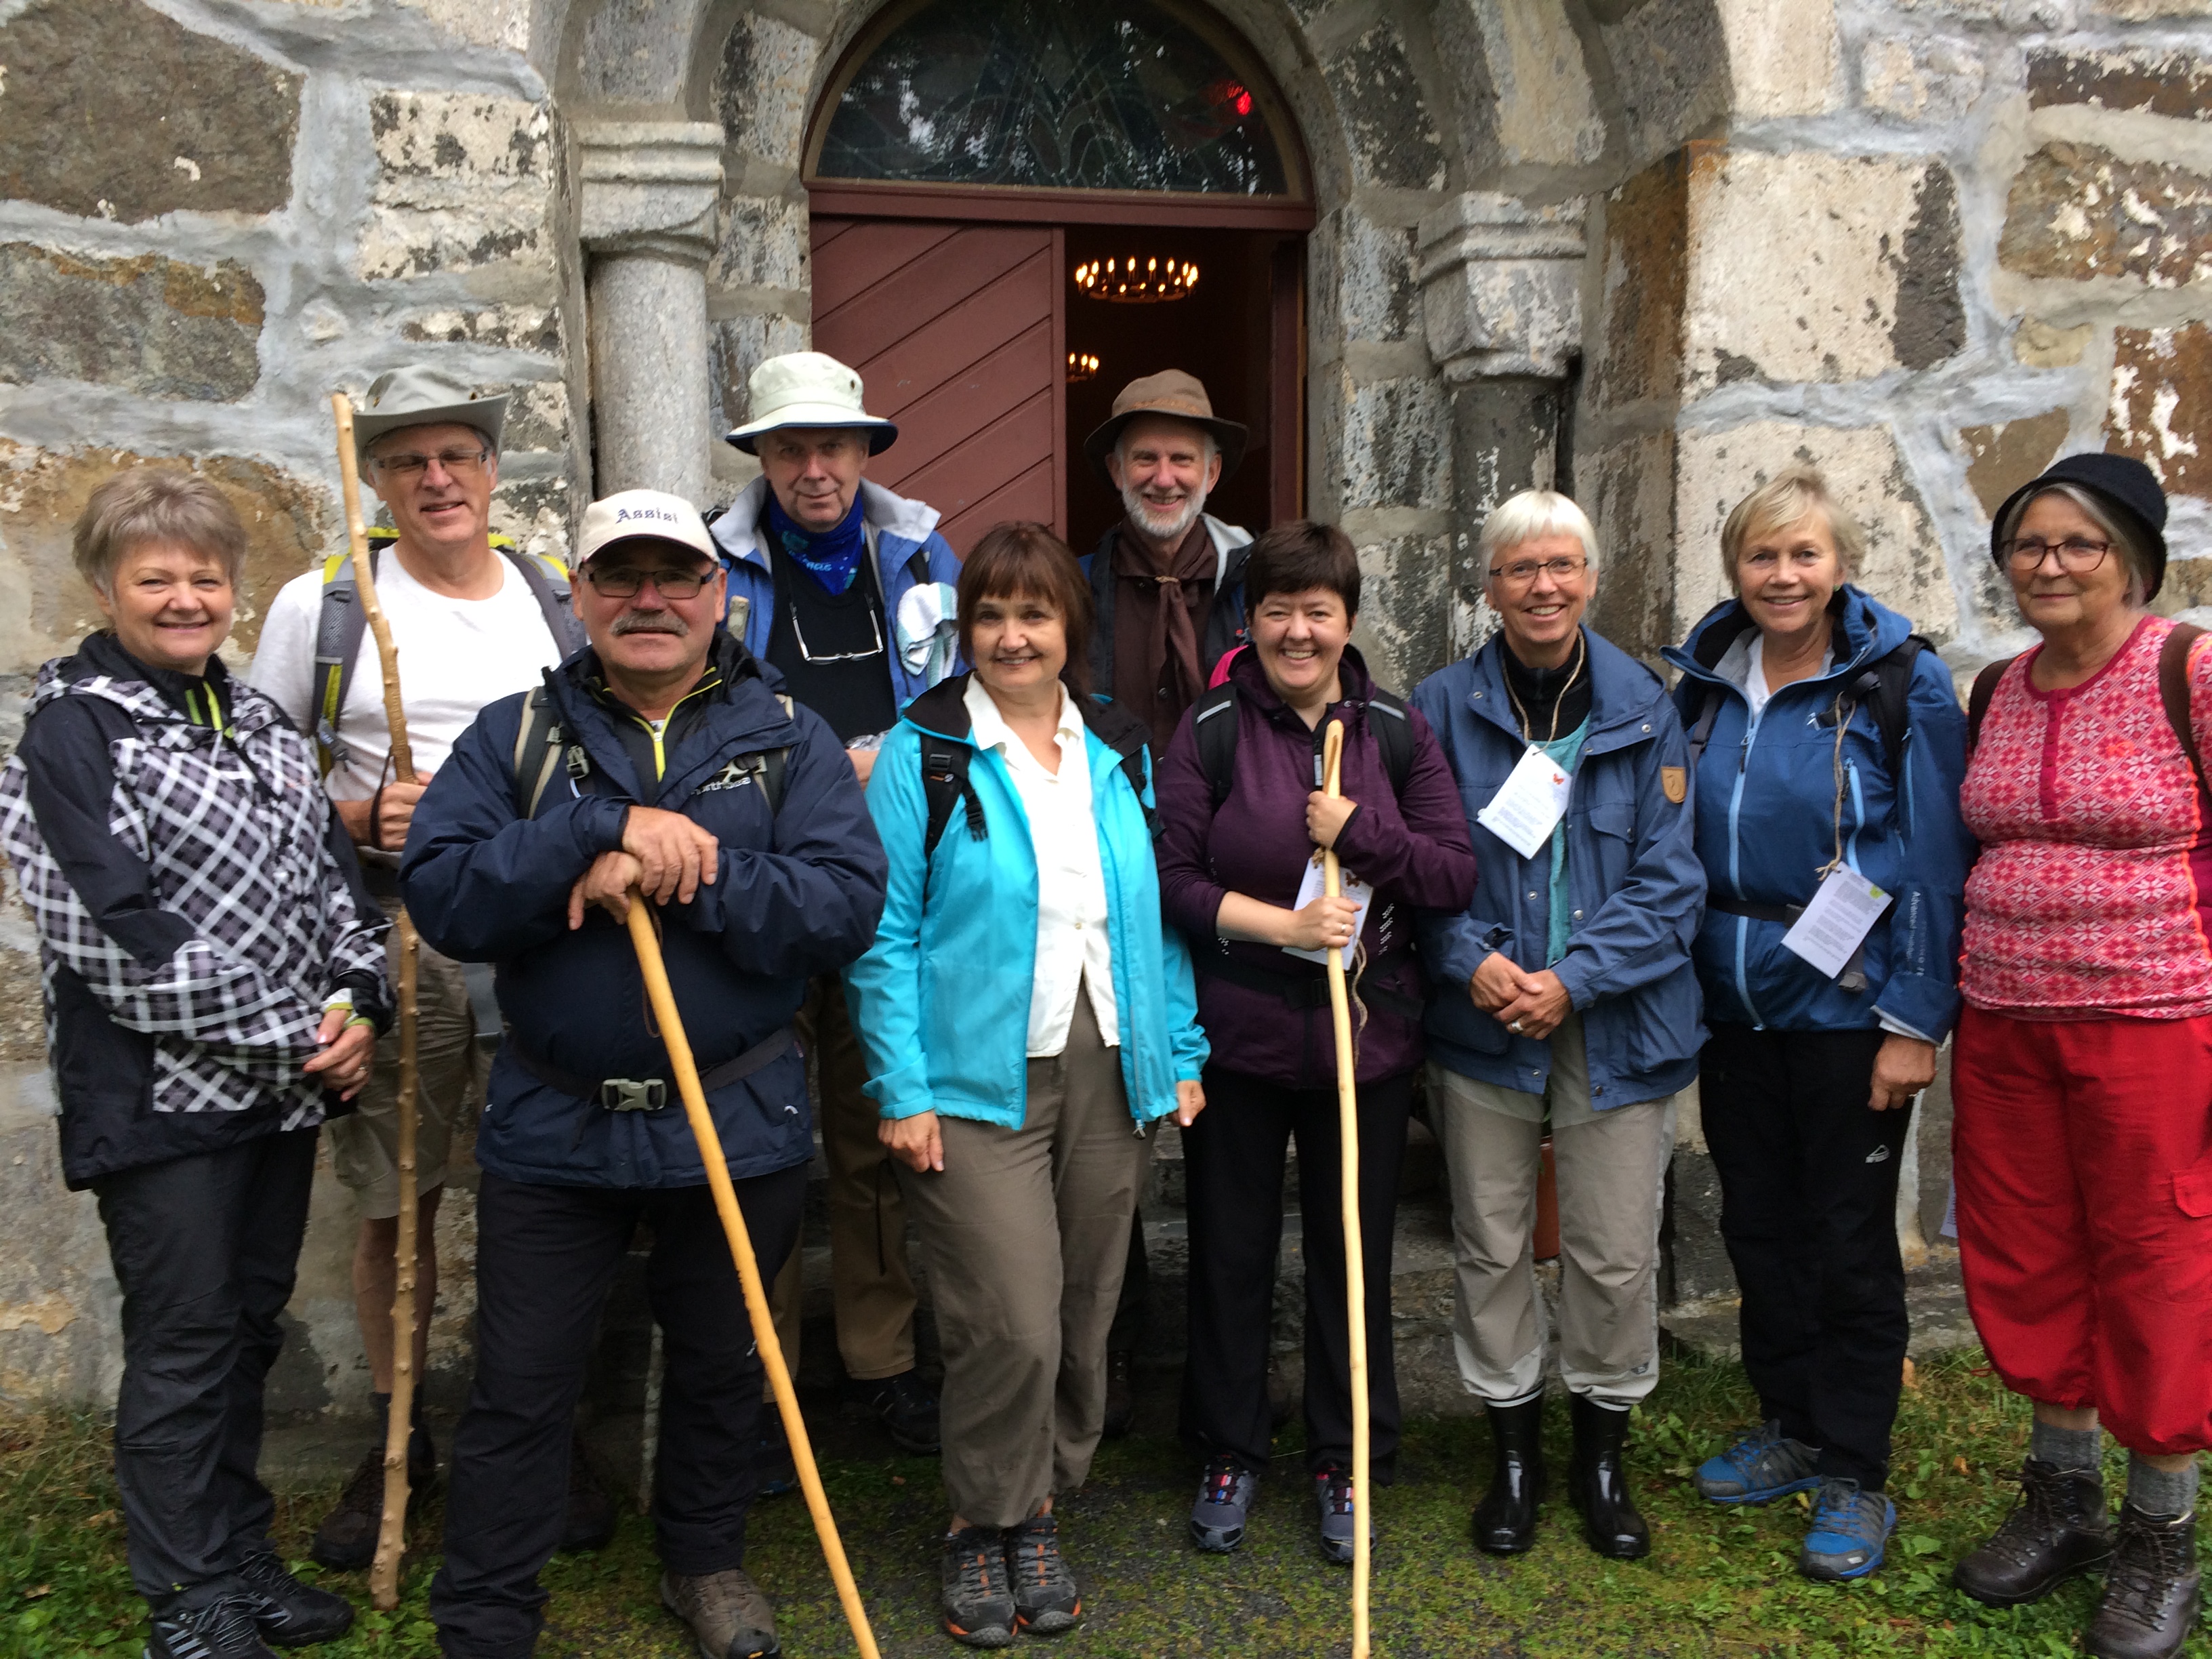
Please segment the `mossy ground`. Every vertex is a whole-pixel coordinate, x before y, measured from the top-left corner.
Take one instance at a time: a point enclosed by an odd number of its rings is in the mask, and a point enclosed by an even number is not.
[[[1811,1584],[1793,1571],[1806,1515],[1797,1504],[1723,1512],[1696,1499],[1687,1474],[1752,1409],[1736,1367],[1676,1363],[1636,1423],[1633,1474],[1657,1542],[1648,1562],[1608,1565],[1586,1551],[1563,1503],[1547,1505],[1544,1540],[1531,1556],[1500,1562],[1474,1552],[1466,1528],[1488,1444],[1479,1422],[1454,1419],[1410,1425],[1396,1485],[1378,1496],[1372,1650],[1390,1659],[1500,1655],[1545,1659],[1668,1654],[2060,1656],[2073,1653],[2097,1592],[2078,1581],[2034,1608],[1992,1613],[1947,1588],[1948,1566],[2006,1511],[2025,1433],[2026,1412],[1967,1356],[1923,1367],[1903,1402],[1893,1489],[1901,1517],[1886,1569],[1850,1589]],[[1276,1459],[1246,1548],[1227,1559],[1197,1555],[1183,1538],[1192,1471],[1170,1439],[1142,1437],[1105,1448],[1087,1487],[1063,1501],[1066,1547],[1086,1591],[1088,1626],[1057,1644],[1069,1659],[1341,1654],[1348,1651],[1347,1574],[1321,1561],[1313,1545],[1313,1505],[1294,1449]],[[125,1570],[104,1431],[88,1419],[0,1418],[0,1655],[135,1654],[143,1626]],[[945,1514],[932,1461],[888,1458],[835,1461],[823,1473],[884,1654],[899,1656],[957,1652],[936,1630],[934,1543]],[[557,1559],[545,1575],[552,1599],[541,1654],[680,1658],[693,1650],[658,1606],[649,1527],[627,1513],[614,1547],[596,1555]],[[763,1504],[755,1513],[750,1569],[777,1596],[785,1652],[796,1659],[854,1652],[802,1505],[794,1497]],[[423,1602],[435,1558],[412,1562],[399,1612],[365,1615],[348,1639],[318,1650],[331,1659],[435,1655]],[[330,1490],[283,1493],[279,1542],[297,1552]],[[1565,1413],[1554,1410],[1551,1453],[1565,1463]],[[365,1605],[362,1577],[323,1575]],[[2196,1659],[2212,1655],[2202,1634],[2185,1650]],[[417,1532],[435,1539],[434,1507]]]

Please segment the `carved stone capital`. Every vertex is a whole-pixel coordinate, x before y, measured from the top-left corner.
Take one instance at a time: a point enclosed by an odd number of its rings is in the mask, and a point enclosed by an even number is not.
[[[1580,287],[1585,248],[1583,204],[1579,200],[1540,208],[1496,192],[1467,192],[1422,218],[1417,234],[1417,268],[1428,345],[1450,385],[1496,377],[1565,378],[1570,357],[1581,348]]]
[[[726,139],[720,126],[708,122],[580,122],[580,234],[584,246],[594,254],[645,254],[703,265],[714,249],[714,212],[722,184],[721,150]]]

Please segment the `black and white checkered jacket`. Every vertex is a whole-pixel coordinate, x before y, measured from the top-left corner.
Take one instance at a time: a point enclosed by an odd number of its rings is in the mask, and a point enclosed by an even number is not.
[[[381,912],[362,890],[352,848],[322,789],[313,750],[269,699],[211,662],[204,682],[145,667],[106,635],[93,635],[74,656],[44,665],[21,743],[0,773],[0,836],[40,937],[49,1055],[61,1108],[64,1174],[73,1188],[117,1171],[322,1121],[324,1091],[303,1074],[326,1000],[342,988],[381,1026],[389,1017]]]

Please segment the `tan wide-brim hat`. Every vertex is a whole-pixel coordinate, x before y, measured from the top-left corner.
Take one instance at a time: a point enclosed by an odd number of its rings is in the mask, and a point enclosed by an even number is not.
[[[658,541],[680,546],[712,561],[719,561],[718,551],[699,511],[680,496],[643,489],[620,492],[589,504],[582,519],[574,562],[578,568],[612,545],[635,541]]]
[[[1085,440],[1085,452],[1101,478],[1112,484],[1106,461],[1121,434],[1131,420],[1147,414],[1186,420],[1204,428],[1215,441],[1223,460],[1219,482],[1225,483],[1237,469],[1247,446],[1249,433],[1245,425],[1215,416],[1203,383],[1185,372],[1171,369],[1130,381],[1115,398],[1112,415]]]
[[[386,433],[406,427],[456,423],[472,427],[483,433],[491,449],[498,453],[509,398],[505,393],[479,395],[462,382],[434,369],[410,365],[386,374],[374,381],[355,416],[354,432],[358,459],[366,470],[370,444]]]
[[[890,421],[868,415],[864,409],[862,379],[855,370],[824,353],[799,352],[770,358],[754,369],[749,380],[750,419],[726,434],[726,441],[745,453],[757,453],[756,439],[771,431],[792,428],[845,428],[864,430],[868,434],[871,455],[880,453],[896,441],[898,428]]]

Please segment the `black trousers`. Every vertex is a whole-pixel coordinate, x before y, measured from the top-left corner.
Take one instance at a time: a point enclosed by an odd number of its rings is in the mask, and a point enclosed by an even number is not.
[[[134,1587],[155,1607],[211,1600],[249,1556],[266,1552],[274,1501],[258,1477],[265,1380],[283,1341],[278,1319],[291,1294],[307,1212],[318,1132],[312,1128],[259,1137],[220,1151],[187,1156],[102,1178],[94,1187],[122,1298],[123,1365],[113,1444]]]
[[[1741,1333],[1744,1366],[1768,1419],[1779,1419],[1784,1434],[1820,1448],[1820,1473],[1853,1479],[1871,1492],[1884,1486],[1910,1330],[1894,1215],[1899,1166],[1911,1112],[1869,1109],[1873,1062],[1885,1036],[1880,1030],[1779,1031],[1715,1022],[1700,1060],[1703,1130],[1723,1187],[1722,1231],[1741,1291]]]
[[[1143,1342],[1149,1286],[1149,1266],[1141,1208],[1133,1212],[1129,1240],[1123,1279],[1106,1346],[1109,1353],[1133,1352]]]
[[[1350,1462],[1352,1434],[1338,1103],[1335,1090],[1295,1090],[1219,1067],[1204,1072],[1207,1109],[1182,1137],[1188,1189],[1189,1261],[1188,1347],[1181,1405],[1182,1438],[1199,1457],[1227,1452],[1255,1470],[1266,1468],[1273,1439],[1267,1375],[1287,1146],[1294,1135],[1298,1147],[1305,1291],[1305,1419],[1308,1470]],[[1365,1290],[1371,1473],[1378,1482],[1392,1479],[1401,1423],[1392,1345],[1391,1270],[1395,1212],[1412,1098],[1412,1074],[1362,1085],[1358,1091],[1359,1191]]]
[[[534,1651],[546,1595],[537,1581],[562,1533],[574,1412],[581,1393],[593,1336],[612,1279],[641,1220],[653,1231],[647,1274],[649,1306],[662,1330],[665,1365],[653,1509],[659,1553],[670,1571],[692,1577],[742,1565],[763,1376],[731,1253],[706,1186],[656,1190],[574,1188],[514,1182],[486,1171],[478,1194],[477,1368],[466,1409],[454,1435],[442,1565],[429,1601],[446,1655],[519,1659]],[[799,1236],[807,1173],[802,1165],[734,1183],[764,1282],[772,1282]]]

